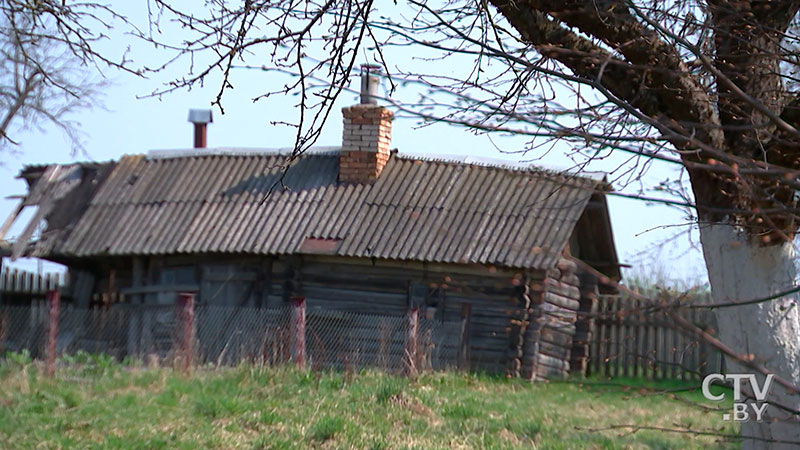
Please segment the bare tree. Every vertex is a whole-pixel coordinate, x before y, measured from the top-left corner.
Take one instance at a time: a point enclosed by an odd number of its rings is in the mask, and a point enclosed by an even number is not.
[[[800,311],[797,292],[762,302],[749,301],[791,291],[797,279],[795,236],[798,226],[797,192],[800,185],[800,90],[797,83],[799,1],[734,0],[535,0],[443,1],[408,0],[383,6],[385,14],[374,11],[372,1],[338,0],[309,1],[209,0],[201,8],[185,9],[168,0],[149,0],[150,23],[135,35],[173,53],[164,67],[181,67],[181,75],[154,95],[199,85],[219,75],[222,80],[214,103],[221,108],[237,67],[295,73],[295,82],[259,97],[299,93],[296,148],[298,154],[314,143],[337,98],[349,82],[353,67],[366,51],[383,67],[391,81],[413,82],[424,87],[419,98],[395,102],[396,108],[433,120],[445,121],[489,132],[512,132],[530,136],[532,152],[557,142],[570,144],[573,151],[593,158],[610,153],[626,154],[643,167],[653,159],[678,166],[688,173],[693,197],[680,201],[695,208],[713,295],[718,303],[746,302],[719,312],[722,340],[734,353],[744,355],[796,385],[800,384]],[[800,426],[795,415],[780,416],[777,412],[767,422],[743,424],[746,448],[772,442],[800,441]],[[417,72],[393,68],[382,59],[384,50],[411,46],[425,62]],[[790,409],[800,410],[800,397],[787,385],[771,394]],[[172,42],[160,27],[179,26],[181,39]]]
[[[18,143],[14,133],[29,129],[43,130],[46,126],[51,125],[62,131],[71,143],[73,153],[82,149],[80,126],[73,118],[74,113],[100,106],[105,81],[102,72],[104,68],[111,67],[129,72],[137,72],[130,68],[131,62],[124,57],[115,60],[98,52],[96,48],[114,22],[128,23],[123,16],[100,4],[84,3],[74,6],[60,0],[28,2],[4,0],[0,3],[0,90],[0,147],[13,150]]]

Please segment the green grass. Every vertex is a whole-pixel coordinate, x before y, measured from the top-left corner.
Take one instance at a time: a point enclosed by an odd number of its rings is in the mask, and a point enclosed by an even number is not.
[[[60,369],[55,379],[44,378],[35,363],[21,358],[0,360],[0,449],[46,448],[177,449],[211,448],[238,449],[472,449],[613,449],[617,448],[698,449],[736,447],[736,443],[722,443],[718,438],[647,430],[588,430],[624,424],[714,430],[727,434],[738,432],[733,425],[721,421],[721,412],[705,410],[691,404],[697,402],[716,408],[722,405],[704,401],[698,390],[687,390],[678,382],[653,384],[642,380],[566,382],[532,383],[489,376],[445,373],[426,374],[412,380],[378,373],[310,373],[287,368],[260,369],[246,366],[213,371],[196,370],[190,377],[167,369],[155,370],[111,364],[101,359]]]

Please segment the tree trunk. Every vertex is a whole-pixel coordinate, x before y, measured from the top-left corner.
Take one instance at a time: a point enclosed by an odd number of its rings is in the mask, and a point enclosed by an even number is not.
[[[741,301],[767,297],[795,286],[797,277],[796,250],[791,242],[778,245],[763,246],[755,239],[731,226],[720,224],[700,226],[700,235],[713,296],[717,303]],[[715,309],[721,341],[741,355],[753,355],[755,361],[761,363],[773,372],[796,385],[800,384],[800,308],[797,304],[798,293],[775,300],[748,305]],[[800,424],[798,418],[771,404],[766,409],[764,420],[757,422],[752,419],[742,424],[743,449],[777,448],[799,448],[794,444],[780,444],[768,440],[800,441]],[[774,382],[768,398],[787,406],[800,410],[800,394],[791,394]],[[754,370],[728,358],[728,373],[754,374]],[[765,377],[758,375],[759,383],[763,383]],[[750,435],[764,440],[747,439]],[[753,400],[742,400],[748,403]]]

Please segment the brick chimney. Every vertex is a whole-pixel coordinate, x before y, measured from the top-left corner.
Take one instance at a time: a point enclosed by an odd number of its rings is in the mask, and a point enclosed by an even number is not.
[[[388,109],[378,105],[376,97],[378,81],[374,66],[363,65],[361,77],[361,103],[350,107],[343,108],[344,125],[343,130],[343,141],[339,161],[339,181],[346,183],[368,183],[376,180],[390,158],[391,126],[394,114]]]
[[[213,121],[212,112],[210,109],[189,109],[189,122],[194,123],[194,148],[205,148],[207,144],[207,125]]]

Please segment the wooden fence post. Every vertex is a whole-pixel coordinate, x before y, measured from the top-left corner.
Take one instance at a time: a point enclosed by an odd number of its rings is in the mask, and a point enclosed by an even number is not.
[[[58,325],[60,301],[60,295],[58,290],[52,290],[47,292],[47,298],[49,305],[49,322],[47,346],[47,354],[46,375],[50,377],[54,376],[55,370],[55,363],[57,348]]]
[[[306,335],[305,331],[306,325],[306,304],[305,297],[298,297],[291,298],[292,311],[291,316],[291,335],[290,339],[292,340],[291,351],[292,358],[297,366],[301,369],[305,367],[306,359]]]
[[[8,308],[4,307],[0,302],[0,356],[4,353],[5,349],[5,342],[7,337],[8,331]]]
[[[183,360],[183,369],[187,372],[191,369],[191,365],[193,357],[194,331],[195,309],[195,294],[188,292],[178,293],[178,322],[180,325],[180,345],[179,352],[182,356]]]
[[[406,365],[406,374],[410,376],[416,375],[418,366],[418,343],[417,339],[418,335],[419,319],[419,310],[416,306],[409,309],[407,316],[407,332],[405,349]]]
[[[716,364],[712,368],[709,364],[712,352],[712,348],[708,342],[700,336],[695,338],[698,342],[699,362],[698,366],[700,379],[705,378],[708,374],[720,371]],[[708,310],[702,311],[702,325],[703,331],[711,335],[715,334],[715,330],[709,325],[710,320],[708,320],[709,315],[714,313]],[[697,324],[698,320],[695,318],[694,323]],[[694,310],[696,317],[698,310]]]
[[[470,351],[469,343],[471,319],[471,304],[463,302],[461,310],[461,323],[458,358],[458,366],[459,370],[470,370]]]
[[[8,310],[3,304],[3,289],[4,285],[3,280],[3,274],[6,273],[6,269],[2,267],[2,258],[0,258],[0,356],[4,353],[5,347],[5,341],[7,336],[8,328]]]

